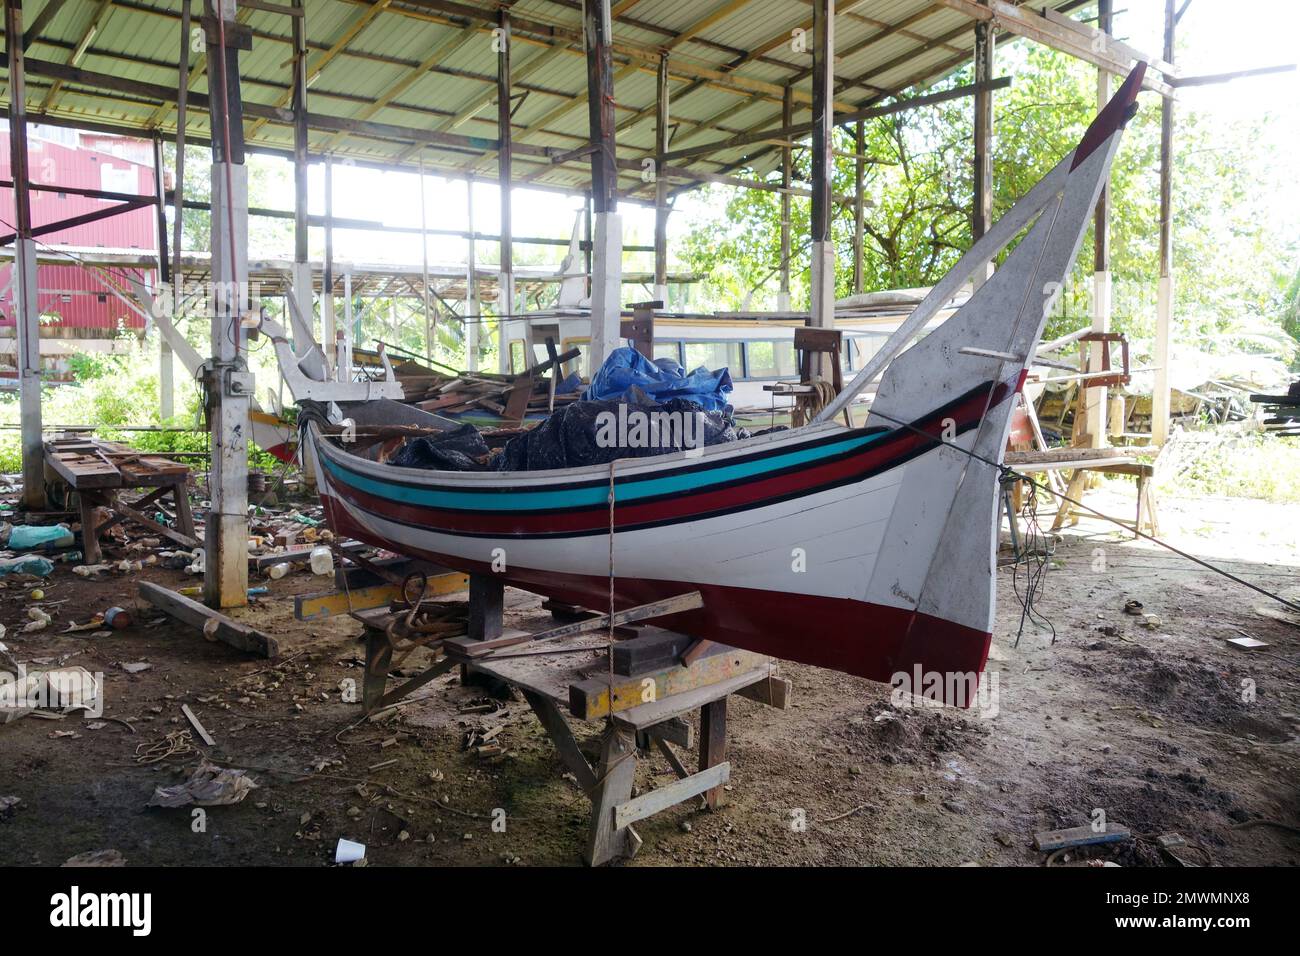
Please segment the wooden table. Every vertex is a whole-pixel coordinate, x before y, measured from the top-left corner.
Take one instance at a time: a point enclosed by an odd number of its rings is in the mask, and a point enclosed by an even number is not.
[[[83,437],[54,439],[45,443],[46,467],[78,494],[80,505],[84,560],[88,565],[101,561],[99,540],[104,531],[123,521],[132,521],[184,548],[193,549],[199,547],[187,490],[189,467],[166,458],[138,451],[124,444]],[[144,513],[144,509],[161,501],[168,496],[172,498],[175,511],[175,527],[169,527]],[[148,489],[144,495],[128,502],[121,493],[130,489]],[[105,508],[113,514],[106,520],[99,520],[99,508]]]

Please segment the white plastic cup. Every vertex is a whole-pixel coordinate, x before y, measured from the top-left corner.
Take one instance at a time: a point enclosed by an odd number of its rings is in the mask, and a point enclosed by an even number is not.
[[[364,844],[352,841],[345,838],[340,838],[336,848],[334,863],[341,864],[357,862],[365,857],[366,848]]]

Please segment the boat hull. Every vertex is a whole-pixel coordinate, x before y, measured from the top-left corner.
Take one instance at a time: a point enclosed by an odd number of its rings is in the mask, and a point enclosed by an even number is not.
[[[472,573],[492,575],[509,584],[583,607],[608,607],[612,579],[614,606],[623,608],[699,589],[704,607],[658,622],[691,635],[883,682],[921,670],[976,677],[984,666],[991,637],[986,617],[965,623],[917,611],[911,598],[880,584],[890,573],[889,535],[901,486],[933,468],[944,441],[969,441],[989,408],[990,388],[1001,405],[1012,387],[985,383],[902,429],[846,429],[836,426],[707,449],[699,458],[632,459],[570,473],[467,475],[394,468],[349,455],[308,429],[305,441],[317,459],[318,481],[329,521],[336,533]]]

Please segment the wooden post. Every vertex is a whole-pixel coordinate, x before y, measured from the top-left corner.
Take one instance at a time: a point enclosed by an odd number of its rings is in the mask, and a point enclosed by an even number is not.
[[[302,312],[301,319],[308,329],[314,329],[312,278],[309,260],[309,140],[307,86],[307,61],[308,53],[306,37],[305,0],[293,0],[293,8],[298,14],[291,18],[294,53],[292,85],[292,105],[294,124],[294,183],[295,187],[294,228],[295,250],[293,271],[291,277],[294,296]],[[312,347],[312,341],[302,342],[291,322],[287,322],[292,332],[296,354],[302,356]]]
[[[1169,367],[1170,357],[1169,347],[1173,308],[1174,280],[1172,257],[1172,228],[1173,206],[1172,188],[1174,119],[1174,104],[1170,98],[1163,97],[1161,111],[1160,170],[1159,276],[1156,332],[1153,353],[1155,381],[1152,403],[1151,441],[1153,445],[1162,445],[1168,439],[1170,405]],[[1164,35],[1164,60],[1172,63],[1175,50],[1175,0],[1166,0]]]
[[[173,196],[174,208],[173,231],[173,263],[171,271],[174,297],[174,315],[180,316],[183,293],[183,279],[181,261],[183,238],[185,158],[188,88],[190,82],[191,28],[191,0],[181,0],[180,47],[178,62],[178,82],[175,175]]]
[[[726,760],[727,724],[727,697],[723,696],[701,707],[700,716],[699,771],[704,771]],[[704,792],[705,803],[709,809],[717,809],[723,802],[723,787],[720,785]]]
[[[972,241],[978,241],[987,231],[992,221],[992,166],[991,147],[993,123],[993,92],[985,89],[976,92],[973,99],[974,119],[974,149],[972,221]],[[991,21],[979,21],[975,27],[974,82],[978,84],[992,80],[995,64],[995,30]],[[977,288],[985,282],[993,269],[990,263],[975,273],[974,282]]]
[[[431,365],[434,348],[435,321],[430,309],[430,298],[427,223],[427,205],[425,189],[425,179],[423,165],[423,148],[419,154],[419,165],[418,170],[421,206],[420,219],[421,252],[422,274],[421,297],[425,329],[425,361]]]
[[[656,154],[655,158],[656,210],[654,242],[654,299],[666,304],[668,296],[667,281],[667,225],[669,210],[667,202],[668,182],[661,172],[666,163],[664,156],[668,149],[670,99],[669,74],[669,53],[665,52],[660,56],[657,78],[656,117]]]
[[[9,116],[11,159],[11,175],[15,200],[15,253],[13,277],[15,291],[16,355],[20,402],[22,472],[23,478],[22,505],[29,510],[43,510],[46,503],[44,480],[44,450],[42,438],[41,371],[39,332],[38,277],[35,243],[31,233],[30,185],[26,123],[25,55],[23,49],[22,0],[6,0],[6,40],[9,74]]]
[[[1109,214],[1110,187],[1108,177],[1101,190],[1094,215],[1094,259],[1092,331],[1105,333],[1109,331],[1111,312],[1111,292]],[[1086,427],[1091,448],[1102,448],[1108,444],[1107,428],[1108,388],[1104,385],[1087,388],[1085,394]],[[1097,68],[1097,102],[1099,110],[1110,100],[1110,73],[1102,67]],[[1112,29],[1112,0],[1099,0],[1097,28],[1108,37]],[[1093,342],[1089,357],[1089,368],[1094,371],[1102,367],[1104,351],[1109,345],[1104,342]]]
[[[593,376],[610,351],[617,347],[621,313],[622,245],[621,218],[617,211],[617,179],[614,96],[611,56],[612,26],[609,0],[583,0],[584,30],[588,83],[589,137],[596,148],[591,153],[592,192],[594,213],[594,236],[591,305],[591,326],[589,367]]]
[[[497,307],[498,319],[498,371],[505,373],[509,370],[509,348],[506,339],[506,317],[513,314],[515,293],[512,259],[512,212],[511,189],[512,165],[511,98],[511,42],[510,21],[508,11],[503,8],[499,14],[497,91],[498,95],[498,172],[500,196],[500,260]]]
[[[332,154],[326,154],[325,159],[324,191],[325,217],[324,221],[325,247],[321,308],[322,338],[321,345],[325,352],[328,368],[326,372],[332,374],[336,368],[337,355],[336,340],[336,323],[334,293],[333,231],[332,172],[333,163]]]
[[[498,576],[473,573],[469,577],[469,615],[467,629],[468,637],[475,641],[494,640],[503,635],[504,584]]]
[[[811,327],[829,328],[834,326],[835,278],[835,251],[832,239],[833,107],[834,41],[835,0],[813,0],[813,19],[812,160],[811,235],[812,245],[811,276]],[[817,356],[813,371],[819,377],[825,375],[821,357]]]
[[[863,294],[864,266],[863,257],[864,251],[865,211],[863,194],[865,178],[865,134],[864,121],[860,120],[855,124],[855,182],[854,205],[853,266],[853,294]]]
[[[212,84],[210,99],[213,159],[211,174],[211,273],[214,286],[210,368],[205,381],[211,426],[210,512],[206,525],[204,595],[208,605],[221,608],[246,605],[248,576],[247,455],[249,400],[253,382],[242,354],[246,337],[240,320],[247,307],[247,185],[237,45],[235,41],[235,0],[205,0],[208,24],[224,24],[226,43],[224,49],[215,41],[216,25],[209,32],[208,45]]]
[[[474,176],[467,176],[467,199],[468,239],[467,248],[466,285],[464,303],[464,340],[467,354],[466,359],[467,369],[472,372],[478,371],[479,353],[479,318],[481,311],[478,301],[476,281],[476,254],[474,204],[473,200]]]
[[[158,270],[153,302],[166,304],[166,287],[171,277],[171,266],[168,251],[163,152],[161,134],[155,133],[153,140],[153,149],[158,248]],[[164,422],[174,414],[174,370],[172,349],[165,337],[160,334],[159,371],[159,416]]]
[[[783,312],[789,311],[791,307],[790,279],[791,237],[791,211],[792,203],[790,191],[792,183],[792,151],[789,144],[781,147],[782,189],[780,200],[781,206],[780,262],[777,310]],[[793,123],[793,88],[787,85],[783,90],[782,107],[782,128],[789,128]]]

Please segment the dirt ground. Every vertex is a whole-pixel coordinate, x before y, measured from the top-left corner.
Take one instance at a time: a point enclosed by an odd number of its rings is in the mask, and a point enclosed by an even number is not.
[[[644,846],[631,865],[1043,865],[1047,857],[1032,846],[1035,831],[1088,824],[1097,810],[1135,835],[1128,841],[1075,853],[1080,858],[1148,866],[1179,865],[1155,842],[1161,834],[1179,833],[1185,864],[1294,864],[1300,861],[1297,732],[1300,727],[1299,628],[1256,611],[1267,599],[1100,522],[1084,522],[1058,543],[1036,609],[1056,631],[1029,624],[1016,644],[1022,610],[1009,569],[998,572],[999,612],[984,707],[965,711],[894,705],[888,687],[794,663],[780,666],[795,688],[790,709],[781,713],[745,699],[731,698],[727,806],[710,813],[685,804],[637,824]],[[148,612],[131,628],[104,636],[58,632],[111,605],[134,605],[134,575],[87,583],[61,564],[44,589],[53,624],[44,632],[23,635],[31,588],[10,580],[0,594],[9,650],[32,668],[62,662],[104,674],[105,717],[27,718],[0,727],[0,796],[22,801],[0,812],[0,863],[55,865],[84,852],[116,848],[130,864],[326,865],[340,836],[368,844],[368,865],[574,865],[585,842],[589,806],[522,700],[490,713],[461,713],[483,690],[440,677],[385,723],[358,722],[359,704],[343,702],[339,681],[361,678],[360,627],[345,617],[307,624],[293,619],[291,594],[318,589],[322,580],[302,571],[268,584],[273,594],[239,616],[281,640],[279,663],[252,658]],[[1166,499],[1160,503],[1162,532],[1171,542],[1274,591],[1300,584],[1300,526],[1293,509],[1253,501]],[[184,809],[145,808],[155,787],[183,782],[199,760],[196,748],[150,763],[187,724],[180,705],[189,704],[216,740],[208,755],[221,766],[247,768],[259,786],[240,804],[208,808],[204,828]],[[506,753],[489,760],[460,750],[466,730],[499,726]],[[1127,515],[1133,487],[1116,485],[1092,494],[1090,504]],[[658,754],[640,762],[638,787],[670,782],[673,772]],[[511,593],[513,620],[538,615],[531,596]],[[183,573],[150,569],[145,576],[174,586],[195,582]],[[1270,644],[1245,652],[1224,643],[1245,634]],[[586,746],[595,741],[599,724],[575,726]],[[1141,601],[1151,621],[1122,611],[1128,600]],[[491,825],[497,808],[505,811],[504,833]],[[122,664],[153,665],[131,674]]]

